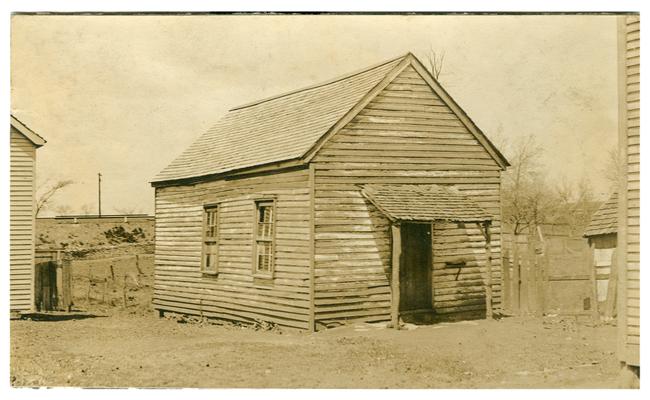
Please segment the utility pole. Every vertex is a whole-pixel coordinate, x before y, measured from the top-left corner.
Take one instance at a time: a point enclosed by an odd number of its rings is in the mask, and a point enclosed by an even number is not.
[[[100,219],[101,217],[101,175],[102,177],[101,173],[98,173],[98,215]]]

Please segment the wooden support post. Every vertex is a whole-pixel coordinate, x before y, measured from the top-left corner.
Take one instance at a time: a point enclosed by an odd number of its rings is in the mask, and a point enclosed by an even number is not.
[[[528,303],[529,295],[530,280],[529,271],[529,261],[528,243],[526,243],[519,252],[520,270],[520,315],[529,315],[529,301]]]
[[[492,287],[493,286],[492,279],[492,272],[491,241],[490,226],[490,222],[485,222],[483,225],[485,241],[486,281],[486,319],[492,319],[493,317],[492,296],[493,298]]]
[[[92,266],[89,265],[88,268],[88,288],[86,296],[86,301],[88,305],[90,301],[90,296],[93,278],[92,277]]]
[[[536,306],[535,311],[537,316],[543,316],[544,310],[545,283],[544,272],[545,268],[546,246],[546,241],[540,225],[537,225],[537,232],[539,240],[540,250],[539,254],[535,248],[534,258],[535,262],[535,289],[536,295],[535,300]]]
[[[138,276],[143,275],[144,275],[140,267],[140,256],[141,255],[137,254],[135,256],[135,265],[138,275]]]
[[[512,281],[513,285],[511,293],[512,293],[512,310],[514,314],[518,315],[520,314],[521,300],[521,273],[519,251],[517,240],[517,236],[513,235],[512,247],[513,251],[513,277]]]
[[[591,294],[592,299],[591,310],[592,314],[592,318],[594,322],[599,322],[600,318],[598,303],[597,286],[597,281],[595,259],[595,244],[592,240],[588,252],[588,264],[590,268],[590,277],[592,293]]]
[[[105,304],[107,291],[108,289],[108,278],[106,277],[105,276],[104,281],[102,297],[102,304]]]
[[[618,273],[618,260],[617,249],[614,249],[611,259],[610,268],[610,272],[608,281],[607,294],[604,313],[605,320],[610,320],[616,316],[616,301],[617,295]]]
[[[529,260],[528,264],[529,268],[528,273],[528,281],[529,285],[528,296],[527,302],[529,306],[529,312],[533,315],[537,316],[538,302],[537,303],[538,295],[538,281],[537,270],[538,266],[537,261],[536,247],[536,243],[534,242],[529,244],[528,249],[528,258]]]
[[[391,290],[392,294],[391,307],[391,320],[393,328],[399,329],[400,284],[400,269],[401,247],[401,229],[399,224],[395,223],[391,224],[392,244],[392,269]]]
[[[127,285],[127,276],[126,271],[123,277],[123,285],[122,290],[123,304],[124,308],[127,308],[127,297],[126,293]]]
[[[62,259],[61,261],[57,255],[57,260],[52,263],[55,269],[56,289],[56,294],[55,303],[53,308],[59,310],[64,310],[64,291],[63,270],[63,266]]]
[[[549,266],[549,258],[547,246],[546,241],[543,244],[543,253],[539,259],[540,265],[540,278],[541,280],[539,289],[540,291],[540,312],[542,316],[546,313],[546,298],[548,287],[548,277],[547,273]]]
[[[67,312],[71,311],[73,303],[72,282],[72,263],[70,258],[66,257],[62,260],[63,266],[62,271],[63,273],[64,307]]]
[[[510,265],[510,253],[508,249],[502,249],[502,295],[501,306],[504,311],[511,312],[512,306],[511,274]]]

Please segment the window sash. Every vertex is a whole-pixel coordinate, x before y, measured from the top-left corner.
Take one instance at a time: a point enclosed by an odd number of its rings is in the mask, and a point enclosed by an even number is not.
[[[209,273],[216,274],[218,270],[218,215],[219,217],[218,207],[204,207],[203,234],[202,252],[201,271],[204,273]]]
[[[216,238],[217,236],[218,216],[218,212],[217,208],[206,208],[204,212],[205,212],[204,235],[205,238]]]
[[[273,255],[273,246],[272,242],[268,241],[258,241],[256,245],[256,251],[257,271],[259,272],[272,273]]]
[[[254,243],[255,247],[254,254],[254,272],[259,274],[268,275],[272,275],[274,271],[274,260],[275,212],[275,202],[271,201],[256,202],[254,234],[255,238]]]

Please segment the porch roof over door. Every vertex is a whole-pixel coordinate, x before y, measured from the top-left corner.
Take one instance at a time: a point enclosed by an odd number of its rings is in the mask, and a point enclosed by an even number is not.
[[[366,184],[362,190],[362,194],[392,221],[418,221],[422,222],[433,221],[470,222],[486,222],[492,220],[492,216],[477,204],[473,199],[459,191],[456,187],[451,186],[433,185],[385,184]]]

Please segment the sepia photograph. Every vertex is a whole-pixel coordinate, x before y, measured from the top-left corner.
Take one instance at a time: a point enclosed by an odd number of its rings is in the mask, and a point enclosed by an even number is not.
[[[5,15],[9,19],[10,109],[7,146],[7,253],[8,377],[10,388],[484,389],[640,389],[640,12],[623,12],[559,13],[430,13],[18,12]]]

